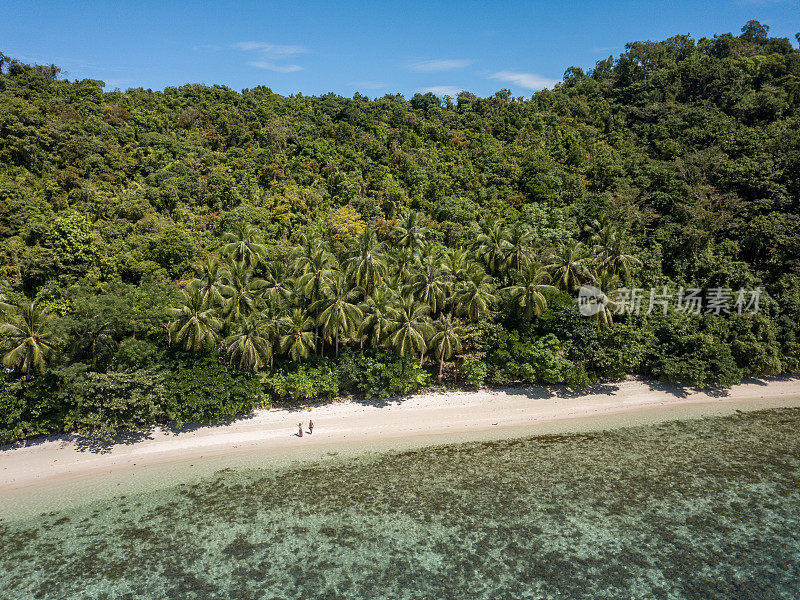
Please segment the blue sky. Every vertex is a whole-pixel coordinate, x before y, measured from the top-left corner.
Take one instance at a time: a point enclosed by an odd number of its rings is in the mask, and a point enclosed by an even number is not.
[[[770,34],[791,38],[800,30],[800,0],[757,0],[645,2],[595,0],[591,2],[469,2],[408,1],[404,2],[254,2],[113,2],[5,0],[0,21],[0,52],[29,62],[54,63],[66,70],[69,78],[102,79],[107,89],[137,87],[157,89],[189,83],[223,84],[237,90],[263,84],[282,94],[322,94],[330,91],[351,97],[356,90],[371,97],[400,92],[408,97],[419,91],[454,95],[462,88],[484,97],[506,87],[519,97],[559,80],[568,66],[590,68],[599,60],[623,52],[626,41],[660,40],[675,34],[690,34],[695,38],[739,30],[749,18],[771,25]]]

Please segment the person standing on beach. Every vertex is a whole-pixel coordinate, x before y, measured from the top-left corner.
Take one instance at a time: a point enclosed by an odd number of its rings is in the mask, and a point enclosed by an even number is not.
[[[313,422],[311,419],[309,422],[309,434],[313,434],[313,426],[314,428]]]
[[[299,430],[298,431],[298,437],[302,437],[303,435],[302,423],[301,421],[298,425]]]

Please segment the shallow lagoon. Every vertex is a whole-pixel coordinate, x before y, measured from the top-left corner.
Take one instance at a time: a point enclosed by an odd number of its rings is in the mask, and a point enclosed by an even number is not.
[[[191,483],[102,500],[32,518],[0,522],[0,598],[260,599],[271,598],[526,598],[759,599],[800,597],[800,409],[783,409],[598,432],[451,445],[266,469],[225,470]]]

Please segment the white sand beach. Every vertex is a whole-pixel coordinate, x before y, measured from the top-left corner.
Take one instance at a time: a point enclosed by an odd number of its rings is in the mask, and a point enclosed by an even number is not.
[[[634,380],[600,385],[578,393],[554,386],[424,394],[404,398],[370,402],[344,401],[304,408],[263,410],[228,424],[171,430],[163,427],[105,446],[92,445],[74,435],[35,439],[0,448],[0,493],[44,482],[52,484],[93,473],[140,469],[149,465],[191,460],[199,463],[212,457],[240,453],[304,458],[330,453],[332,449],[378,450],[384,448],[404,448],[429,444],[585,430],[777,407],[800,406],[800,377],[749,381],[725,390],[701,391]],[[305,436],[296,436],[299,421],[304,422]],[[306,431],[309,419],[316,425],[312,436]]]

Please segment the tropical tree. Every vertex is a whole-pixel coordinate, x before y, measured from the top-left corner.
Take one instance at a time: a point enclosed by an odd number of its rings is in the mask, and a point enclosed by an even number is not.
[[[387,266],[388,256],[383,250],[383,246],[378,242],[377,235],[372,227],[367,227],[359,236],[356,243],[356,248],[348,254],[344,262],[347,274],[355,284],[363,289],[366,295],[370,294],[376,287],[382,283],[387,274]]]
[[[279,345],[281,353],[288,354],[293,361],[298,362],[308,357],[314,349],[314,334],[313,329],[315,325],[314,320],[309,317],[302,309],[297,308],[292,311],[290,316],[284,317],[281,321],[281,327],[285,333],[281,336]]]
[[[6,281],[0,281],[0,318],[4,317],[11,309],[12,311],[12,306],[8,302],[4,292],[6,285]]]
[[[491,220],[485,219],[476,231],[475,240],[473,244],[473,250],[486,267],[489,272],[494,274],[499,272],[505,261],[506,256],[510,248],[509,239],[509,233],[502,219]]]
[[[583,254],[583,247],[581,242],[573,242],[561,245],[557,250],[550,255],[549,264],[545,267],[558,287],[568,292],[574,292],[589,275],[586,266],[586,260]]]
[[[511,299],[521,311],[526,320],[531,320],[533,316],[542,316],[547,305],[543,292],[547,290],[555,290],[554,286],[544,283],[550,279],[546,270],[536,263],[528,262],[522,269],[514,271],[514,283],[506,289]]]
[[[273,348],[273,343],[268,330],[268,323],[264,322],[260,315],[251,315],[238,324],[236,332],[226,338],[224,342],[226,351],[230,354],[231,362],[241,368],[257,372],[272,360]]]
[[[301,246],[296,250],[293,265],[296,274],[300,276],[296,277],[296,289],[312,305],[321,299],[321,292],[324,282],[333,275],[332,264],[334,260],[333,256],[325,250],[311,238],[304,237]],[[319,316],[318,311],[315,315],[315,322]],[[317,332],[315,328],[315,342],[316,344]]]
[[[473,264],[468,251],[463,248],[447,248],[442,261],[442,268],[452,281],[460,281],[466,278]]]
[[[223,235],[223,240],[225,243],[222,247],[222,253],[235,262],[242,262],[249,267],[253,268],[266,254],[266,248],[260,240],[258,230],[248,224],[242,224],[232,232],[228,232]]]
[[[109,353],[115,349],[117,345],[114,339],[112,327],[110,321],[104,321],[98,314],[92,318],[88,319],[84,327],[78,332],[72,345],[72,354],[88,354],[93,365],[97,365],[100,356],[104,353]]]
[[[619,282],[618,276],[610,273],[601,273],[600,276],[593,281],[593,288],[590,294],[583,298],[582,300],[590,305],[588,312],[599,328],[603,329],[611,326],[613,322],[613,315],[619,310],[619,303],[616,299]]]
[[[461,352],[462,348],[461,340],[464,335],[464,329],[459,325],[457,320],[450,314],[442,314],[434,323],[435,331],[430,343],[431,348],[439,360],[439,366],[438,379],[441,384],[444,362],[452,356]]]
[[[413,269],[410,283],[405,286],[406,293],[413,293],[418,300],[428,305],[431,314],[437,314],[444,304],[448,289],[448,279],[441,268],[442,256],[440,252],[431,250],[422,254],[417,260]]]
[[[600,257],[598,265],[600,269],[621,277],[627,283],[630,279],[631,268],[635,265],[642,265],[641,261],[631,253],[625,249],[623,242],[618,240],[614,245],[604,250]]]
[[[419,213],[412,210],[407,212],[404,218],[397,227],[398,245],[403,248],[407,248],[415,255],[419,253],[425,243],[427,229],[420,224]]]
[[[211,306],[221,306],[224,301],[222,291],[223,285],[228,273],[224,266],[216,256],[210,256],[195,266],[197,277],[190,284],[198,289],[202,294],[205,301]]]
[[[170,308],[167,312],[172,318],[169,328],[170,337],[182,345],[187,350],[198,352],[213,346],[218,338],[222,324],[215,314],[214,308],[208,304],[201,291],[193,287],[186,290],[181,290],[183,298],[182,306]]]
[[[294,250],[291,264],[296,276],[300,276],[312,274],[312,278],[320,280],[324,275],[326,270],[330,270],[335,259],[332,254],[325,249],[321,240],[315,236],[309,235],[302,235],[301,242]]]
[[[17,305],[6,305],[10,314],[10,320],[0,325],[0,336],[8,342],[11,348],[4,356],[3,364],[24,373],[28,379],[34,371],[44,372],[47,362],[54,353],[53,336],[51,325],[54,317],[35,300],[30,302],[23,302]]]
[[[632,267],[641,264],[640,260],[628,251],[625,233],[609,224],[606,218],[599,221],[595,220],[592,225],[595,256],[594,261],[599,271],[604,271],[621,277],[624,282],[629,281]]]
[[[458,284],[456,296],[457,313],[464,316],[471,321],[476,321],[483,315],[487,314],[496,302],[497,298],[492,280],[479,266],[475,265],[470,271],[466,280]]]
[[[318,312],[317,322],[322,326],[324,335],[329,339],[333,338],[335,342],[335,353],[338,358],[340,336],[346,336],[357,329],[362,317],[362,311],[354,302],[359,297],[360,289],[348,289],[344,277],[340,272],[336,272],[324,282],[322,290],[322,298],[311,307]]]
[[[256,310],[258,301],[266,285],[265,281],[254,276],[251,268],[243,261],[232,263],[224,275],[225,285],[221,288],[221,292],[224,297],[223,314],[229,323],[238,323]]]
[[[416,353],[420,353],[420,365],[422,364],[427,346],[427,342],[433,334],[433,328],[428,317],[428,307],[424,304],[419,303],[410,295],[401,298],[392,309],[392,332],[387,340],[388,345],[398,354],[402,356]]]
[[[361,307],[363,316],[359,330],[362,350],[365,339],[374,348],[379,348],[390,333],[393,322],[393,312],[394,306],[399,299],[397,293],[384,286],[375,290],[367,297]]]
[[[398,288],[410,282],[414,274],[414,268],[416,260],[416,255],[408,248],[396,248],[390,255],[391,273],[386,282],[389,287]]]
[[[510,229],[508,236],[508,241],[505,259],[505,266],[507,269],[519,271],[526,267],[532,259],[533,246],[533,232],[529,226],[523,223],[519,223]]]
[[[289,268],[285,261],[273,261],[267,265],[263,281],[262,291],[265,298],[274,303],[287,303],[291,301],[295,293],[296,284],[294,278],[289,275]]]
[[[265,304],[260,316],[260,322],[264,336],[269,341],[270,347],[269,362],[270,360],[270,369],[273,369],[274,357],[279,350],[283,325],[283,315],[282,311],[283,305],[278,301],[274,301],[268,299]]]

